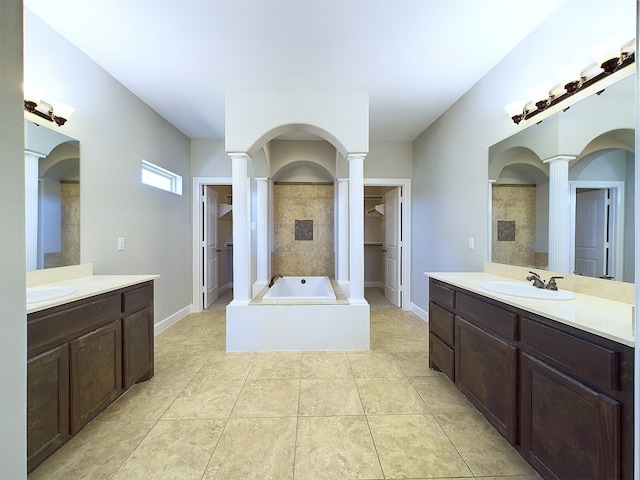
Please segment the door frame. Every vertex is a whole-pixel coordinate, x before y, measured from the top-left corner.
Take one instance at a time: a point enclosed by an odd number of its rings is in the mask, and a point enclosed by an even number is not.
[[[610,262],[611,271],[610,273],[616,281],[622,281],[624,270],[624,261],[623,257],[624,253],[624,193],[625,181],[578,181],[569,181],[570,193],[570,233],[569,238],[571,249],[571,255],[570,272],[575,272],[575,232],[576,210],[576,199],[577,189],[585,188],[604,189],[610,189],[611,191],[609,218],[610,230],[613,234],[613,242],[609,242]]]
[[[192,192],[192,255],[193,261],[192,268],[192,312],[199,312],[203,311],[203,298],[201,285],[203,285],[203,272],[201,266],[204,260],[200,241],[203,231],[204,226],[202,220],[203,211],[201,197],[201,190],[203,186],[212,185],[210,186],[232,185],[232,177],[193,177]]]
[[[401,187],[402,196],[401,219],[400,226],[402,239],[400,248],[401,252],[401,270],[402,268],[400,289],[401,307],[402,310],[412,310],[411,281],[411,183],[411,179],[377,178],[363,178],[363,186]]]

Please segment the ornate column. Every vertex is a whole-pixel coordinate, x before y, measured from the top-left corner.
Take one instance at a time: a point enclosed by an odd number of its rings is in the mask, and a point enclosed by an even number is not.
[[[572,247],[570,243],[570,230],[569,226],[571,217],[570,198],[570,191],[568,179],[568,169],[569,161],[574,160],[576,156],[564,155],[558,155],[542,161],[549,164],[550,171],[549,182],[549,263],[548,267],[550,271],[564,273],[571,273]]]
[[[39,181],[39,159],[44,157],[45,155],[36,152],[25,150],[25,227],[26,249],[26,270],[29,271],[38,269],[38,233],[39,211],[38,199]]]
[[[336,179],[337,212],[336,233],[336,250],[337,254],[336,263],[336,281],[344,287],[346,294],[348,290],[349,274],[349,179]]]
[[[228,153],[232,161],[232,189],[233,211],[233,284],[234,302],[247,304],[251,299],[251,218],[250,195],[250,180],[248,174],[248,164],[251,158],[244,152]]]
[[[350,303],[366,303],[364,296],[364,197],[363,164],[366,154],[348,154],[347,158],[349,166],[349,263],[350,288],[349,299]]]
[[[256,255],[257,259],[256,274],[256,281],[253,289],[252,296],[256,295],[269,281],[269,258],[270,254],[269,243],[269,190],[270,178],[256,178],[256,209],[256,238],[257,250]]]

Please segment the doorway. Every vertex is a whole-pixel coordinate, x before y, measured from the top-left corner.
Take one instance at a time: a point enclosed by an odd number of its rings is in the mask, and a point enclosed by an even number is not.
[[[194,240],[193,251],[194,274],[193,283],[193,311],[201,311],[205,309],[225,309],[227,304],[232,300],[233,292],[233,212],[231,179],[223,178],[194,178],[193,193],[193,236]]]
[[[575,274],[588,276],[597,278],[622,280],[624,262],[623,257],[624,215],[624,182],[586,182],[574,181],[570,183],[571,199],[571,244],[573,248],[571,271]]]
[[[364,276],[365,298],[372,308],[396,307],[407,310],[411,308],[409,283],[410,281],[408,220],[410,180],[365,179],[364,194],[364,241]]]

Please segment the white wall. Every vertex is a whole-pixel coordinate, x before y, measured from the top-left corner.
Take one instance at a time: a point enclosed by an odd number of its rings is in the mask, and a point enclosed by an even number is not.
[[[609,38],[615,32],[622,32],[624,42],[635,37],[635,0],[615,0],[608,2],[573,0],[566,0],[561,6],[442,116],[414,141],[412,236],[413,247],[412,268],[412,297],[416,305],[426,310],[428,305],[428,283],[423,271],[482,271],[487,249],[487,153],[488,147],[528,126],[526,121],[517,126],[507,117],[504,106],[519,98],[527,99],[528,92],[541,82],[554,82],[556,71],[572,61],[580,62],[599,41]],[[467,250],[468,237],[475,237],[475,250]],[[599,28],[587,28],[591,24]]]
[[[22,0],[3,0],[0,4],[0,93],[0,163],[2,170],[0,177],[0,284],[0,430],[0,469],[3,479],[26,479],[26,330],[25,253],[24,140],[22,83],[23,67],[22,44]]]
[[[225,177],[230,178],[232,175],[232,165],[231,160],[225,150],[225,140],[192,139],[190,145],[191,150],[190,154],[191,158],[191,172],[193,177]]]
[[[155,291],[155,315],[158,322],[191,305],[191,255],[190,154],[189,139],[167,122],[97,65],[27,10],[25,14],[25,82],[43,89],[43,100],[55,99],[72,105],[76,110],[62,130],[64,134],[80,141],[81,201],[81,262],[93,263],[95,274],[160,274]],[[179,196],[140,184],[141,159],[148,160],[183,176],[183,195]],[[118,236],[125,236],[126,251],[116,251]]]
[[[412,178],[413,160],[413,147],[412,142],[370,142],[369,147],[369,152],[364,161],[364,178]]]

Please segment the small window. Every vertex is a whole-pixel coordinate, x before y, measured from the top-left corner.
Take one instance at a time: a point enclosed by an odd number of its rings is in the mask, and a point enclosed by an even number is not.
[[[182,196],[182,178],[181,176],[145,160],[142,160],[141,179],[142,183],[153,187],[174,193]]]

